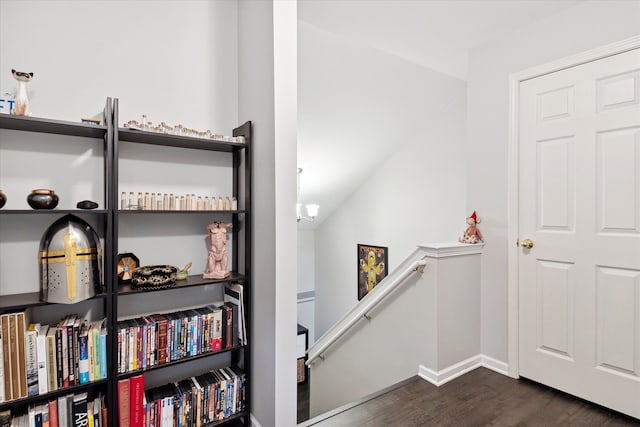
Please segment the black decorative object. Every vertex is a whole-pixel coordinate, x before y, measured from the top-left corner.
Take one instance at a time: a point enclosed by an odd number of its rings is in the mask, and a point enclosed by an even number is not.
[[[90,225],[78,217],[69,214],[55,221],[46,231],[41,240],[38,258],[40,273],[40,296],[42,301],[67,304],[74,303],[91,298],[101,291],[101,250],[100,241],[96,233]]]
[[[167,288],[175,285],[176,279],[177,267],[166,265],[151,265],[136,268],[132,273],[131,284],[133,288],[147,290],[155,290]]]
[[[89,200],[85,200],[77,203],[77,208],[86,210],[95,209],[98,207],[98,203]]]
[[[7,200],[7,198],[5,194],[0,189],[0,208],[2,208],[5,204]]]
[[[59,199],[53,190],[47,189],[36,189],[31,192],[27,197],[27,201],[30,206],[34,209],[54,209],[58,204]]]
[[[117,272],[118,278],[120,283],[127,283],[131,282],[132,274],[133,271],[140,266],[139,258],[132,253],[124,253],[122,254],[118,254],[117,268]]]

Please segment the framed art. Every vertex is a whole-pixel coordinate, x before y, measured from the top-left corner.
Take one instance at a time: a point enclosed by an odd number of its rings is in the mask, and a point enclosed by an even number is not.
[[[358,257],[358,300],[360,300],[365,296],[387,275],[388,257],[388,247],[359,244],[357,245]]]

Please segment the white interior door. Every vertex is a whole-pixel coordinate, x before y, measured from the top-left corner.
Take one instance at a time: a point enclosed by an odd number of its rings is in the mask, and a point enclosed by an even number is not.
[[[519,374],[523,376],[630,415],[640,419],[640,48],[526,81],[520,83],[519,122],[519,273]],[[523,248],[524,239],[530,239],[532,248]]]

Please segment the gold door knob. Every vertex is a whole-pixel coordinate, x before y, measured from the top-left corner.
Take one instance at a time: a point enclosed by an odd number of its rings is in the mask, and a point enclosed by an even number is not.
[[[521,245],[523,248],[530,249],[534,246],[534,242],[530,239],[526,238],[528,239],[524,239],[521,243]]]

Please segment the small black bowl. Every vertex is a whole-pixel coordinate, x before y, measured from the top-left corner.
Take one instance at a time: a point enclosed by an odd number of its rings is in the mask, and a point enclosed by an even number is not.
[[[58,205],[59,199],[53,190],[47,189],[36,189],[31,192],[27,197],[27,201],[30,206],[34,209],[54,209]]]

